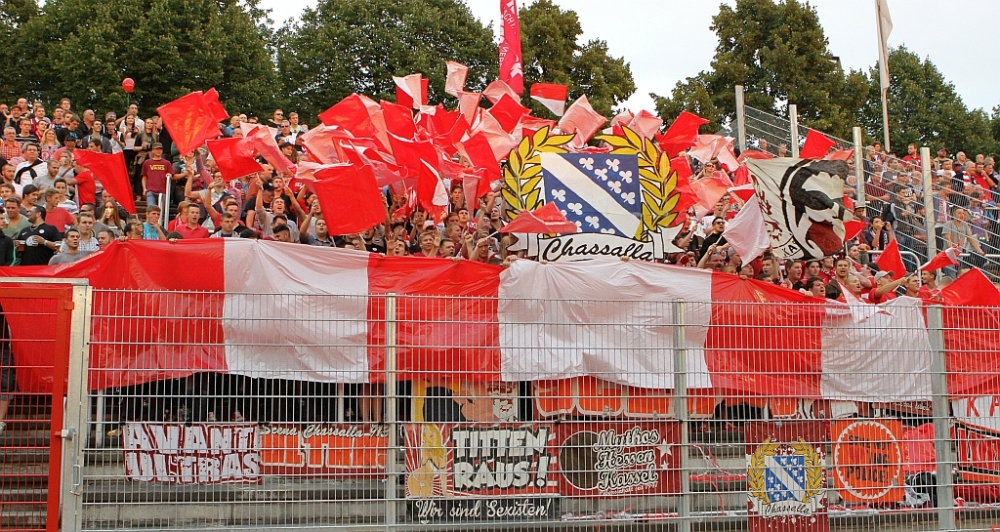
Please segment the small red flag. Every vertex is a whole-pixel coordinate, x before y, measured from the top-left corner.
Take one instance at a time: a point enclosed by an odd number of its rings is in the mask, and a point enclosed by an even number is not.
[[[959,256],[961,252],[957,246],[954,246],[938,253],[927,263],[918,269],[922,271],[934,271],[941,268],[951,266],[957,266],[959,263]]]
[[[845,241],[853,239],[867,226],[863,221],[857,220],[850,220],[845,222],[844,221],[845,233]]]
[[[216,122],[221,122],[227,120],[229,116],[223,105],[221,103],[218,96],[218,93],[213,87],[205,93],[204,98],[206,109]]]
[[[502,233],[538,233],[542,234],[575,233],[580,230],[575,223],[569,221],[560,211],[555,203],[548,203],[533,211],[521,212],[515,219],[498,231]]]
[[[836,146],[835,142],[821,133],[813,129],[809,129],[805,142],[799,156],[803,159],[819,159],[825,157],[829,153],[830,149]]]
[[[123,152],[108,154],[99,153],[77,148],[74,152],[74,160],[92,172],[96,178],[100,180],[105,190],[128,212],[134,214],[136,213],[132,190]]]
[[[565,103],[568,97],[568,86],[559,84],[535,83],[530,87],[530,97],[540,103],[554,114],[558,116],[562,116],[565,110]]]
[[[359,94],[352,94],[321,113],[319,117],[323,124],[329,126],[336,125],[345,129],[358,137],[376,138],[377,130],[373,124],[366,105]]]
[[[386,216],[385,206],[370,166],[362,166],[337,165],[316,171],[313,186],[319,200],[322,212],[330,234],[339,235],[362,232],[384,221]]]
[[[994,284],[978,269],[970,269],[940,291],[941,298],[945,303],[952,306],[977,307],[996,307],[1000,298],[1000,292]]]
[[[393,77],[396,84],[396,90],[397,104],[408,108],[419,109],[422,105],[427,105],[428,99],[428,85],[429,79],[423,78],[421,74],[413,74],[403,77]],[[415,99],[419,89],[419,104]]]
[[[406,139],[413,139],[416,133],[416,127],[414,123],[413,114],[409,107],[384,101],[380,101],[380,106],[386,126],[387,132],[398,137]]]
[[[84,171],[76,174],[77,185],[78,205],[88,204],[96,206],[96,184],[93,172],[89,170]]]
[[[158,107],[157,111],[177,148],[181,154],[188,154],[203,144],[209,138],[216,138],[220,135],[214,115],[225,113],[224,109],[220,112],[217,96],[208,97],[199,90]]]
[[[235,138],[214,139],[207,141],[207,148],[212,155],[224,179],[232,180],[261,171],[263,167],[256,161],[254,154],[253,139],[233,137]]]
[[[698,139],[698,131],[701,126],[711,122],[687,111],[682,111],[659,140],[661,149],[665,152],[672,158],[676,156],[681,152],[695,145]]]
[[[292,171],[293,163],[284,156],[277,145],[275,138],[271,134],[269,128],[265,126],[258,126],[253,129],[247,138],[250,138],[254,148],[272,167],[277,172],[282,174]]]
[[[524,93],[521,38],[516,0],[500,0],[501,14],[503,33],[499,45],[499,78],[513,89],[519,95]]]
[[[487,111],[500,125],[503,130],[509,133],[513,131],[523,116],[529,115],[531,111],[512,98],[508,95],[505,95]]]
[[[906,276],[907,272],[906,268],[900,253],[897,239],[892,239],[882,252],[876,259],[874,263],[878,265],[880,271],[891,271],[893,280],[897,280]]]

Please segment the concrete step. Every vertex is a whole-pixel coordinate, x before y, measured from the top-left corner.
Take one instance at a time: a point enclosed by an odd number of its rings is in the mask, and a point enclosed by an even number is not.
[[[45,505],[26,506],[22,505],[7,505],[0,503],[0,530],[8,531],[25,530],[44,530],[47,522]]]
[[[0,492],[0,505],[9,502],[41,502],[47,500],[47,489],[43,488],[9,488],[5,486]]]

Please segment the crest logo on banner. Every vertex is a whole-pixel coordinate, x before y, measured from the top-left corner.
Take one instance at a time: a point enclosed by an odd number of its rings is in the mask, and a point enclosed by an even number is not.
[[[547,126],[524,138],[510,154],[504,173],[503,195],[511,218],[523,211],[534,210],[546,203],[555,203],[568,220],[576,224],[581,233],[570,235],[519,235],[518,250],[527,249],[528,255],[550,261],[572,261],[605,256],[647,260],[663,259],[668,253],[681,251],[671,243],[681,228],[681,213],[676,209],[680,202],[676,172],[671,167],[669,158],[651,141],[624,127],[620,135],[602,135],[595,138],[611,145],[612,149],[609,154],[569,153],[560,146],[572,139],[572,135],[550,135]]]
[[[823,460],[811,445],[801,440],[793,443],[777,443],[767,439],[760,444],[749,458],[747,483],[750,501],[758,515],[765,518],[784,516],[810,516],[822,507],[823,477]]]
[[[853,214],[845,208],[843,201],[845,180],[849,171],[846,161],[809,160],[805,159],[775,158],[771,159],[748,159],[747,164],[753,177],[753,184],[771,241],[772,250],[776,257],[783,259],[816,259],[831,255],[841,250],[846,233],[844,222],[853,219]]]

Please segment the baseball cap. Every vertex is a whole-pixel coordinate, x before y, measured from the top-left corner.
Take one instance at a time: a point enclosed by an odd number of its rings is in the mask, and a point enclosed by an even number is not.
[[[881,279],[887,276],[891,276],[893,272],[891,271],[879,271],[879,272],[875,274],[874,278],[876,282]]]
[[[162,143],[157,142],[152,144],[151,149],[163,149],[163,147]]]

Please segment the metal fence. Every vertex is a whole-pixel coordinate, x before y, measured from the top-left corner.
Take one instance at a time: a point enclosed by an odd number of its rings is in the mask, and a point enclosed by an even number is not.
[[[988,529],[1000,520],[1000,415],[993,349],[997,328],[985,310],[926,307],[906,298],[880,310],[827,303],[768,304],[672,301],[458,300],[451,298],[95,291],[90,364],[86,372],[90,416],[84,431],[79,511],[64,507],[64,530],[376,529],[380,530],[515,529],[912,530]],[[324,308],[366,304],[367,320],[338,320]],[[470,318],[435,323],[428,309],[458,305]],[[206,310],[223,299],[227,323],[218,332],[205,325]],[[158,344],[135,345],[128,336],[133,327],[158,328]],[[506,316],[483,324],[479,309]],[[308,342],[279,342],[308,329]],[[412,344],[415,332],[432,343]]]

